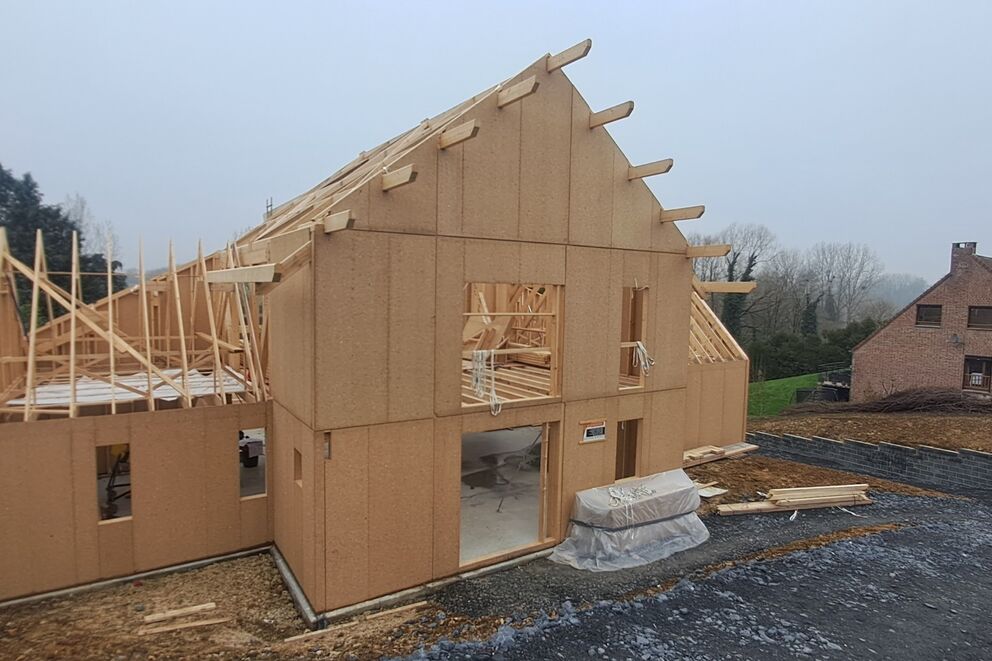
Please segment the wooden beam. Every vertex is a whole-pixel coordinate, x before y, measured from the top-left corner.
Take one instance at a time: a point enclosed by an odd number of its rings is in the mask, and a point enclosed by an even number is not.
[[[589,125],[590,129],[623,119],[630,116],[634,109],[634,101],[628,101],[600,111],[591,114]]]
[[[700,284],[703,290],[709,293],[724,293],[747,294],[751,293],[757,287],[757,282],[753,281],[740,282],[710,281],[702,281]]]
[[[226,395],[224,387],[223,368],[221,360],[219,343],[213,305],[213,299],[208,282],[203,277],[199,278],[203,287],[209,327],[209,340],[211,344],[214,362],[214,390],[219,393],[222,402],[226,403]],[[201,274],[206,273],[206,264],[202,249],[202,242],[198,242],[198,261]],[[193,331],[198,336],[203,333],[196,332],[194,326]]]
[[[231,617],[222,617],[195,621],[158,627],[148,628],[143,627],[138,629],[138,635],[145,635],[172,631],[199,627],[223,623],[230,621]]]
[[[108,342],[109,362],[109,369],[110,375],[109,380],[111,400],[111,414],[116,414],[115,359],[115,349],[113,340],[114,336],[113,307],[114,303],[113,292],[112,263],[112,243],[109,237],[107,238],[105,259],[106,267],[107,313],[108,334],[110,338]],[[170,257],[171,255],[171,243],[170,245]]]
[[[219,348],[232,353],[239,353],[244,351],[243,346],[236,345],[217,338],[216,341]],[[197,331],[196,336],[208,342],[213,342],[213,338],[207,333],[201,331]]]
[[[587,39],[555,55],[548,55],[546,64],[546,68],[549,73],[561,68],[586,56],[592,48],[592,39]]]
[[[216,606],[215,602],[209,602],[201,604],[177,609],[169,610],[144,616],[142,620],[146,623],[154,623],[201,612],[209,610],[213,610]]]
[[[192,407],[192,400],[186,388],[189,368],[182,305],[179,285],[174,256],[173,243],[169,241],[169,275],[173,285],[173,290],[177,325],[179,336],[182,372],[180,380],[183,387],[183,405],[187,408]],[[169,332],[171,333],[171,326]]]
[[[76,306],[79,293],[79,252],[78,233],[73,230],[72,235],[71,260],[70,307],[70,357],[69,368],[70,390],[70,417],[75,417],[76,410]]]
[[[323,220],[323,230],[325,234],[348,229],[352,229],[355,220],[350,209],[348,209],[325,216]]]
[[[139,262],[138,266],[139,274],[139,303],[141,307],[141,323],[144,339],[144,344],[148,362],[146,369],[147,373],[147,391],[148,407],[149,411],[155,411],[155,402],[153,388],[153,379],[151,367],[153,360],[149,322],[147,295],[143,257],[143,244],[139,238]]]
[[[478,120],[473,119],[458,126],[448,129],[442,132],[438,139],[439,148],[443,150],[461,143],[475,137],[478,133],[479,129],[479,125]]]
[[[686,253],[688,258],[711,257],[719,257],[727,255],[731,251],[731,246],[727,244],[714,244],[712,245],[705,245],[689,246]]]
[[[43,259],[43,241],[41,229],[36,229],[36,240],[30,313],[29,330],[29,339],[25,405],[23,413],[24,422],[30,420],[31,411],[33,403],[36,398],[35,387],[36,366],[35,357],[37,346],[37,319],[41,286],[41,279],[40,275]]]
[[[665,159],[637,166],[630,166],[628,172],[628,180],[633,180],[655,175],[664,174],[670,171],[673,165],[673,159]]]
[[[206,272],[206,281],[210,283],[239,283],[262,282],[271,282],[275,280],[276,276],[276,265],[275,263],[257,265],[231,268]]]
[[[691,220],[700,218],[705,212],[705,205],[698,205],[689,207],[670,209],[663,209],[660,214],[659,221],[663,223],[684,220]]]
[[[502,108],[510,104],[520,100],[534,93],[538,89],[539,85],[535,75],[500,91],[497,97],[497,107]]]
[[[387,172],[382,175],[382,189],[384,192],[413,182],[416,178],[417,174],[413,164],[410,164],[391,172]]]

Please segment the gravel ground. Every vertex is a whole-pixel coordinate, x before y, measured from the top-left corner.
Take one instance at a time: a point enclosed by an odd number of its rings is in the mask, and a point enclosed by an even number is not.
[[[705,519],[713,537],[707,544],[654,565],[621,573],[588,574],[543,561],[448,589],[433,601],[486,614],[515,601],[517,617],[484,642],[453,643],[445,640],[411,658],[467,659],[496,657],[508,659],[601,658],[613,659],[854,658],[986,658],[992,634],[985,624],[992,593],[992,576],[985,570],[992,562],[992,509],[975,501],[880,495],[875,506],[860,509],[856,525],[884,532],[835,541],[817,548],[803,549],[803,539],[837,531],[842,511],[803,511],[794,523],[788,521],[789,514]],[[730,562],[766,548],[786,545],[786,554],[739,564]],[[678,575],[687,576],[669,590],[651,589]],[[533,619],[521,616],[536,606],[544,613]]]

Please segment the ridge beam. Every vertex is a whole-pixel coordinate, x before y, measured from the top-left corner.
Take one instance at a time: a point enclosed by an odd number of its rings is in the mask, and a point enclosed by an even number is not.
[[[438,141],[439,149],[443,150],[461,143],[474,137],[478,134],[479,128],[478,120],[473,119],[458,126],[443,131],[439,137]]]
[[[539,84],[535,75],[500,91],[497,98],[497,107],[502,108],[510,104],[520,100],[534,93],[538,88]]]
[[[385,172],[382,176],[382,189],[384,192],[414,182],[417,175],[413,163],[391,172]]]
[[[728,244],[711,244],[709,245],[704,245],[688,246],[686,253],[687,258],[714,257],[719,257],[726,256],[730,251],[732,247]]]
[[[705,211],[705,205],[698,205],[689,207],[670,209],[663,209],[660,214],[659,221],[663,223],[684,220],[692,220],[700,218]]]
[[[628,180],[640,179],[645,177],[664,174],[670,171],[673,165],[673,161],[671,158],[652,162],[638,166],[630,166],[628,170]]]
[[[589,52],[592,46],[592,39],[587,39],[555,55],[547,55],[546,70],[550,73],[580,59],[584,58]]]
[[[634,109],[634,101],[628,101],[591,114],[589,125],[590,129],[629,117],[632,113]]]
[[[756,288],[758,283],[755,281],[703,281],[698,284],[707,293],[721,293],[744,294],[749,294]]]

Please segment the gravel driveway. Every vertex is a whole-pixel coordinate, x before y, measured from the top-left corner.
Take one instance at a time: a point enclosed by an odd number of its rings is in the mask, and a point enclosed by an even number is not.
[[[706,517],[713,539],[701,547],[638,570],[594,575],[542,561],[458,586],[437,596],[436,602],[482,614],[515,599],[520,613],[537,606],[551,615],[506,626],[483,643],[441,643],[413,658],[594,659],[774,659],[785,658],[860,659],[988,659],[992,653],[992,572],[992,509],[977,501],[882,495],[853,526],[896,521],[903,527],[714,571],[700,571],[705,565],[746,554],[751,546],[763,548],[852,525],[850,515],[837,510],[809,511],[790,523],[787,514],[728,518]],[[692,575],[669,590],[654,595],[649,588],[667,576]],[[645,596],[618,599],[641,588]]]

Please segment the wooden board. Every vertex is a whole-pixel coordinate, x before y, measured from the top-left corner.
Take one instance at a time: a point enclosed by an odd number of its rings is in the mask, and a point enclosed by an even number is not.
[[[718,515],[736,515],[758,513],[781,512],[789,512],[801,509],[806,509],[830,507],[844,507],[871,504],[873,501],[865,496],[857,496],[848,498],[838,498],[828,503],[801,503],[786,505],[777,505],[770,501],[763,501],[747,503],[718,504]]]

